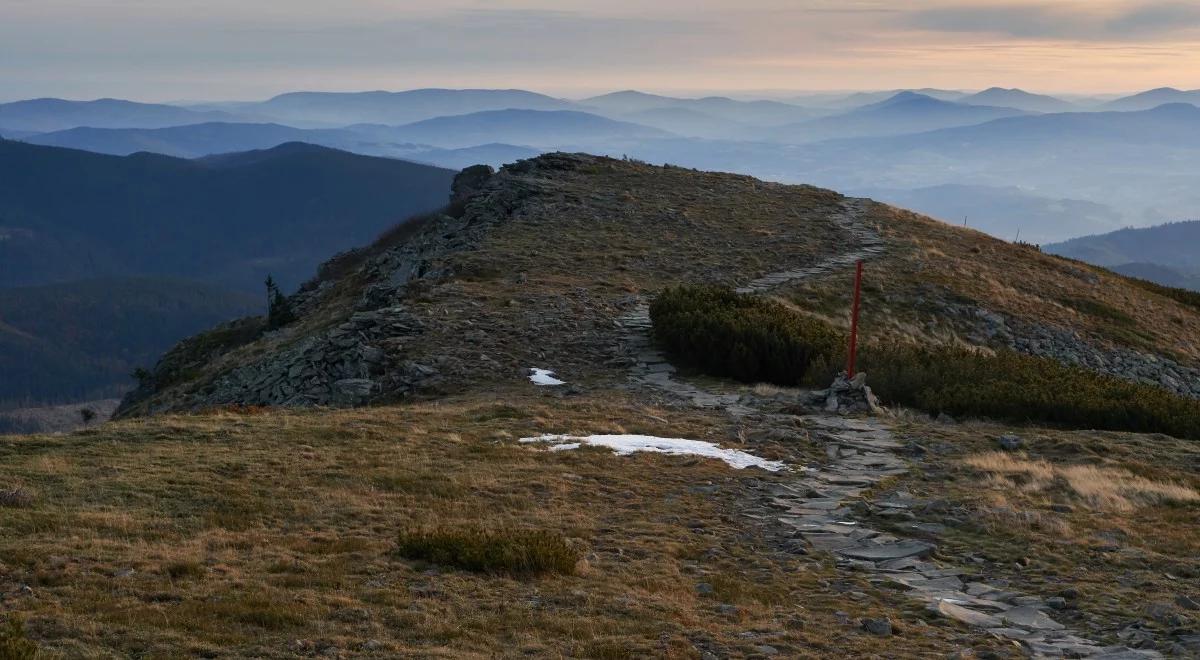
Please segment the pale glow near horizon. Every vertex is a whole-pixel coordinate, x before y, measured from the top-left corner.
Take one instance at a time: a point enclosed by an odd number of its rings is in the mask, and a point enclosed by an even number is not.
[[[157,0],[0,0],[0,95],[5,100],[42,96],[81,98],[113,96],[160,101],[187,99],[260,99],[288,90],[407,89],[417,87],[520,87],[568,97],[629,88],[675,93],[880,89],[915,87],[978,89],[995,85],[1058,93],[1118,93],[1162,86],[1200,88],[1200,3],[1169,0],[914,0],[904,3],[876,0],[612,0],[601,2],[577,0],[351,0],[335,3],[306,0]]]

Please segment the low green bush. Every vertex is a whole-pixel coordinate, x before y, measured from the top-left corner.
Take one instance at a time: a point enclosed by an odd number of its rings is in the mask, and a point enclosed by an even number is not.
[[[993,354],[962,348],[871,342],[861,347],[859,367],[868,374],[868,382],[884,402],[909,406],[934,414],[982,417],[1019,423],[1041,423],[1065,427],[1163,433],[1181,438],[1200,439],[1200,400],[1180,396],[1160,387],[1127,381],[1049,359],[1003,350]],[[690,286],[667,290],[650,306],[655,338],[673,356],[710,374],[750,382],[768,382],[781,385],[826,385],[844,360],[845,345],[841,333],[822,320],[806,316],[768,299],[719,288]]]
[[[406,558],[483,573],[501,573],[520,576],[552,573],[571,574],[582,555],[571,546],[561,534],[539,530],[491,530],[473,527],[461,528],[438,527],[403,531],[399,537],[398,554]]]
[[[650,309],[655,338],[671,355],[708,373],[747,382],[770,382],[782,385],[814,384],[828,369],[831,357],[839,354],[845,341],[841,333],[823,321],[796,313],[777,301],[757,296],[741,295],[728,288],[705,286],[684,286],[666,290],[655,299]]]
[[[1156,386],[1132,382],[1051,360],[1006,350],[990,355],[962,348],[939,348],[935,350],[914,346],[873,345],[866,348],[860,363],[874,391],[885,401],[902,404],[934,414],[946,413],[952,416],[977,416],[1020,423],[1035,422],[1065,427],[1164,433],[1181,438],[1200,439],[1200,401],[1180,396]]]

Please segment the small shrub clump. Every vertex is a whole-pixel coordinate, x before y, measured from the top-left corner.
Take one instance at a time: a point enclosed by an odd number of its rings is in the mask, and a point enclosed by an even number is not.
[[[8,489],[0,488],[0,507],[15,508],[27,508],[33,505],[35,497],[29,492],[19,487]]]
[[[561,534],[538,530],[490,530],[472,527],[462,528],[439,527],[409,530],[401,533],[399,537],[398,554],[406,558],[480,573],[500,573],[520,576],[555,573],[560,574],[572,574],[581,556],[579,550],[571,546]]]
[[[655,299],[650,309],[655,338],[672,355],[713,375],[729,377],[744,382],[768,382],[780,385],[814,384],[823,377],[831,376],[828,367],[832,358],[841,352],[844,341],[841,333],[825,322],[796,313],[777,301],[757,296],[741,295],[728,288],[708,286],[682,286],[666,290]]]

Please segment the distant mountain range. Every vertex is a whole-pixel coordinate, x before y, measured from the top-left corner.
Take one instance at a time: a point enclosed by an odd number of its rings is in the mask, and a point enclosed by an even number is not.
[[[1148,110],[1166,104],[1183,103],[1195,105],[1200,104],[1200,90],[1185,91],[1168,87],[1164,87],[1136,94],[1111,101],[1101,106],[1102,110],[1123,112]]]
[[[908,190],[870,188],[852,191],[855,195],[864,196],[922,213],[955,225],[967,226],[1010,241],[1018,239],[1037,244],[1094,231],[1098,228],[1115,228],[1121,225],[1122,216],[1107,206],[1081,200],[1052,198],[1036,195],[1015,187],[996,187],[955,184],[945,184]]]
[[[807,94],[788,98],[787,101],[804,107],[829,108],[845,110],[880,102],[902,93],[908,92],[948,101],[956,101],[969,95],[969,92],[931,88],[921,88],[917,89],[899,89],[879,91],[857,92],[846,94],[831,93]]]
[[[667,137],[671,134],[662,130],[575,111],[546,111],[513,109],[440,117],[402,126],[351,126],[351,130],[378,140],[428,144],[446,148],[463,148],[491,141],[547,148],[559,148],[570,145],[608,145],[641,140]]]
[[[1146,279],[1170,286],[1200,290],[1200,225],[1200,221],[1186,221],[1141,228],[1126,228],[1104,234],[1086,236],[1045,246],[1046,251],[1110,268],[1123,274]]]
[[[263,278],[270,272],[285,286],[295,286],[332,253],[366,241],[410,215],[442,206],[447,197],[453,171],[396,160],[368,157],[309,145],[289,144],[235,159],[193,161],[148,154],[121,157],[0,140],[0,287],[100,277],[144,275],[194,278],[241,290],[258,291]]]
[[[1080,109],[1077,105],[1052,96],[1034,94],[1018,89],[1007,89],[994,87],[978,93],[957,99],[957,102],[970,105],[976,105],[1013,108],[1030,112],[1044,113],[1067,112]]]
[[[966,104],[941,100],[911,92],[902,92],[883,101],[861,107],[845,113],[785,126],[767,133],[770,137],[784,142],[801,143],[848,137],[866,137],[907,134],[943,128],[977,124],[999,118],[1018,116],[1026,113],[1018,109]]]
[[[1142,228],[1125,228],[1103,234],[1086,236],[1046,246],[1047,251],[1107,267],[1133,263],[1151,263],[1189,271],[1200,272],[1200,227],[1200,221],[1183,221]]]
[[[586,109],[610,116],[639,116],[651,111],[674,110],[680,115],[693,118],[703,117],[749,125],[780,125],[811,118],[822,113],[793,104],[767,100],[741,101],[725,97],[714,96],[694,99],[662,96],[629,90],[583,99],[577,102]],[[659,113],[659,116],[666,117],[667,113]]]
[[[253,124],[216,122],[154,129],[112,129],[76,128],[30,136],[21,140],[27,143],[70,148],[122,156],[142,152],[149,152],[189,159],[218,154],[271,148],[287,142],[303,142],[361,154],[396,158],[456,169],[479,163],[498,165],[539,154],[540,150],[495,142],[454,149],[404,142],[401,136],[388,127],[365,125],[340,129],[304,129],[275,124]]]
[[[195,158],[214,154],[271,148],[287,142],[304,142],[326,146],[352,145],[362,140],[360,135],[344,129],[303,129],[277,124],[211,122],[161,128],[105,128],[79,127],[26,137],[22,141],[32,144],[63,147],[116,155],[127,155],[139,152],[148,152],[184,158]]]
[[[252,112],[284,121],[344,125],[364,123],[393,125],[404,124],[450,115],[461,115],[486,111],[513,109],[552,110],[576,109],[572,102],[524,90],[460,89],[418,89],[397,92],[379,91],[350,93],[298,92],[279,95],[264,102],[229,106],[239,112]]]
[[[155,128],[205,122],[238,120],[238,116],[222,111],[197,111],[169,105],[151,104],[112,99],[104,99],[82,102],[46,98],[0,104],[0,135],[12,136],[16,132],[22,133],[56,131],[83,126],[98,128]]]
[[[995,225],[998,235],[1011,237],[1017,224],[1031,241],[1110,229],[1114,212],[1121,224],[1143,224],[1192,213],[1200,201],[1194,171],[1200,152],[1196,102],[1200,93],[1163,88],[1105,102],[1076,96],[1071,101],[1018,89],[996,87],[978,92],[932,89],[809,95],[780,100],[743,100],[721,97],[688,98],[626,90],[572,101],[523,90],[445,89],[350,93],[296,92],[259,102],[208,104],[180,107],[119,101],[73,102],[47,99],[0,106],[0,133],[30,142],[125,156],[143,151],[187,158],[271,148],[286,142],[303,142],[355,153],[458,168],[478,162],[496,165],[554,150],[584,151],[747,173],[774,180],[815,183],[843,189],[877,189],[930,212],[969,210],[980,222],[1020,208],[1031,215]],[[1046,231],[1031,231],[1032,218],[1045,218]],[[947,197],[934,205],[933,190]],[[4,124],[4,113],[20,127]],[[69,126],[85,120],[96,125]]]

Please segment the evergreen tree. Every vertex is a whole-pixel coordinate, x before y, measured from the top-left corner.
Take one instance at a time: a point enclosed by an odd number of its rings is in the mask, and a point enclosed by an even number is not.
[[[297,319],[288,298],[281,293],[272,276],[268,275],[265,283],[267,291],[268,313],[268,330],[276,330]]]

